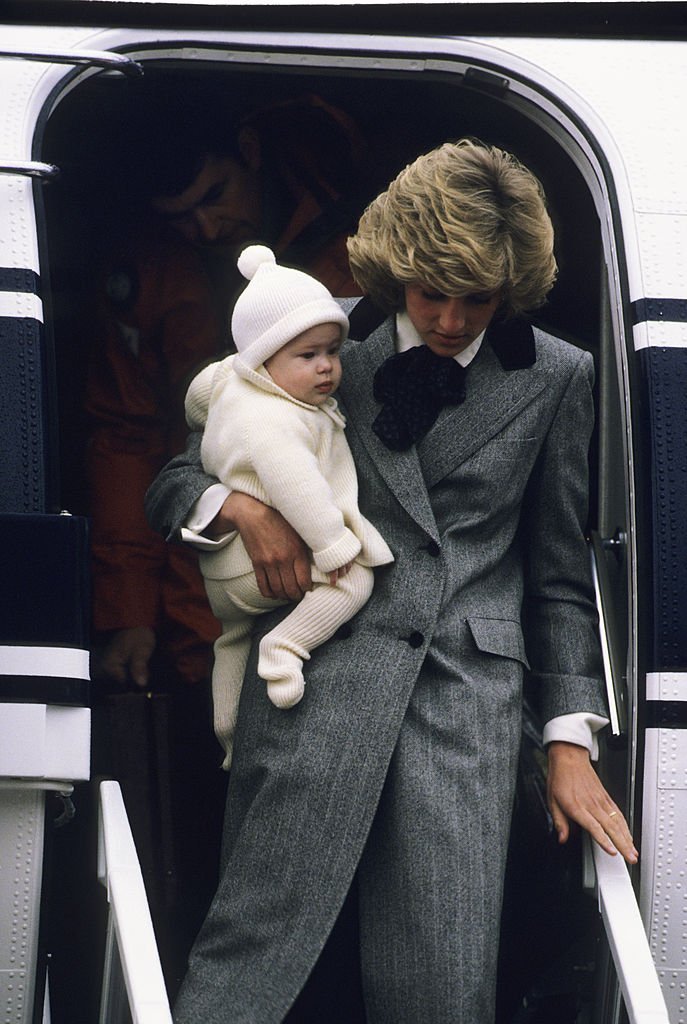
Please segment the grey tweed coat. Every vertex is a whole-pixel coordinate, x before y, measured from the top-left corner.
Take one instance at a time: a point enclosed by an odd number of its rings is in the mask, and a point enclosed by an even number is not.
[[[222,880],[197,942],[175,1012],[177,1024],[277,1024],[287,1013],[320,953],[357,871],[362,969],[368,1024],[492,1024],[502,886],[520,732],[523,673],[529,672],[545,719],[580,710],[604,714],[596,624],[583,531],[587,508],[587,453],[593,417],[591,356],[526,324],[491,329],[469,371],[466,401],[444,412],[420,444],[403,453],[387,451],[370,428],[379,408],[372,395],[373,372],[393,350],[393,321],[387,320],[364,341],[346,343],[340,397],[359,477],[361,511],[378,527],[396,557],[393,565],[377,570],[374,595],[354,620],[313,656],[306,669],[306,698],[286,713],[270,705],[252,659],[243,690],[225,821]],[[190,455],[175,461],[147,497],[149,518],[158,529],[175,530],[206,483]],[[261,633],[272,627],[273,616],[259,622]]]

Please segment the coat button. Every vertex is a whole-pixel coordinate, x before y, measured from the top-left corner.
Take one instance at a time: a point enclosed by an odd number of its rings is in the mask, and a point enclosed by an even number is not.
[[[437,558],[441,552],[440,546],[438,545],[436,541],[432,540],[426,545],[426,549],[430,556]]]
[[[407,639],[408,643],[412,648],[416,649],[422,646],[424,642],[424,637],[422,633],[418,631],[413,631]]]

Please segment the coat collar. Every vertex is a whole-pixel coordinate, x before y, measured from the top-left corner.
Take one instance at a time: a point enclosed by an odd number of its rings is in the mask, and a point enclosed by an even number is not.
[[[533,329],[530,323],[522,319],[517,319],[510,321],[492,322],[488,329],[486,339],[497,356],[502,367],[505,371],[523,369],[534,365],[536,361],[536,349]]]
[[[394,320],[390,318],[380,324],[364,341],[347,343],[342,354],[344,370],[340,393],[346,412],[349,439],[354,447],[361,445],[372,459],[388,486],[405,509],[432,538],[439,540],[438,532],[427,490],[468,458],[501,430],[545,387],[544,375],[537,370],[535,342],[531,326],[523,321],[491,326],[478,354],[470,366],[466,401],[461,406],[444,409],[434,427],[418,446],[403,452],[390,452],[371,429],[380,407],[373,397],[372,384],[375,371],[394,350]]]

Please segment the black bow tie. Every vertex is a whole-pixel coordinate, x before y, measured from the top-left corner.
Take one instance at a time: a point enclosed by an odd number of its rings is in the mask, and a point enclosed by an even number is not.
[[[388,358],[379,368],[374,376],[373,391],[375,399],[384,405],[372,425],[373,430],[390,450],[405,451],[425,435],[434,424],[444,405],[456,405],[464,401],[466,369],[453,358],[438,356],[424,344]]]

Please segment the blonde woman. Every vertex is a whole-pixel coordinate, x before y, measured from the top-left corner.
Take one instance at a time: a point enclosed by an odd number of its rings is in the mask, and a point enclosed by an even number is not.
[[[606,723],[594,605],[583,532],[587,505],[587,453],[593,416],[591,356],[535,328],[519,315],[543,302],[554,280],[553,234],[541,186],[513,156],[475,140],[441,146],[406,168],[365,213],[349,246],[350,265],[362,291],[387,315],[361,342],[349,340],[342,350],[341,400],[360,483],[360,509],[384,535],[396,558],[349,629],[316,651],[306,671],[310,690],[285,723],[258,687],[247,682],[239,716],[225,830],[225,870],[214,903],[198,938],[176,1012],[178,1023],[283,1020],[310,974],[355,878],[364,1014],[367,1024],[492,1024],[501,900],[519,744],[523,677],[529,671],[545,724],[551,814],[562,843],[576,821],[606,848],[633,862],[638,858],[626,822],[593,771],[597,732]],[[237,527],[269,594],[294,597],[309,587],[307,553],[273,513],[240,494],[215,493],[210,534]],[[176,531],[209,481],[198,475],[192,454],[161,478],[148,504],[156,524]],[[345,1020],[335,1005],[323,1003],[318,1020]]]

